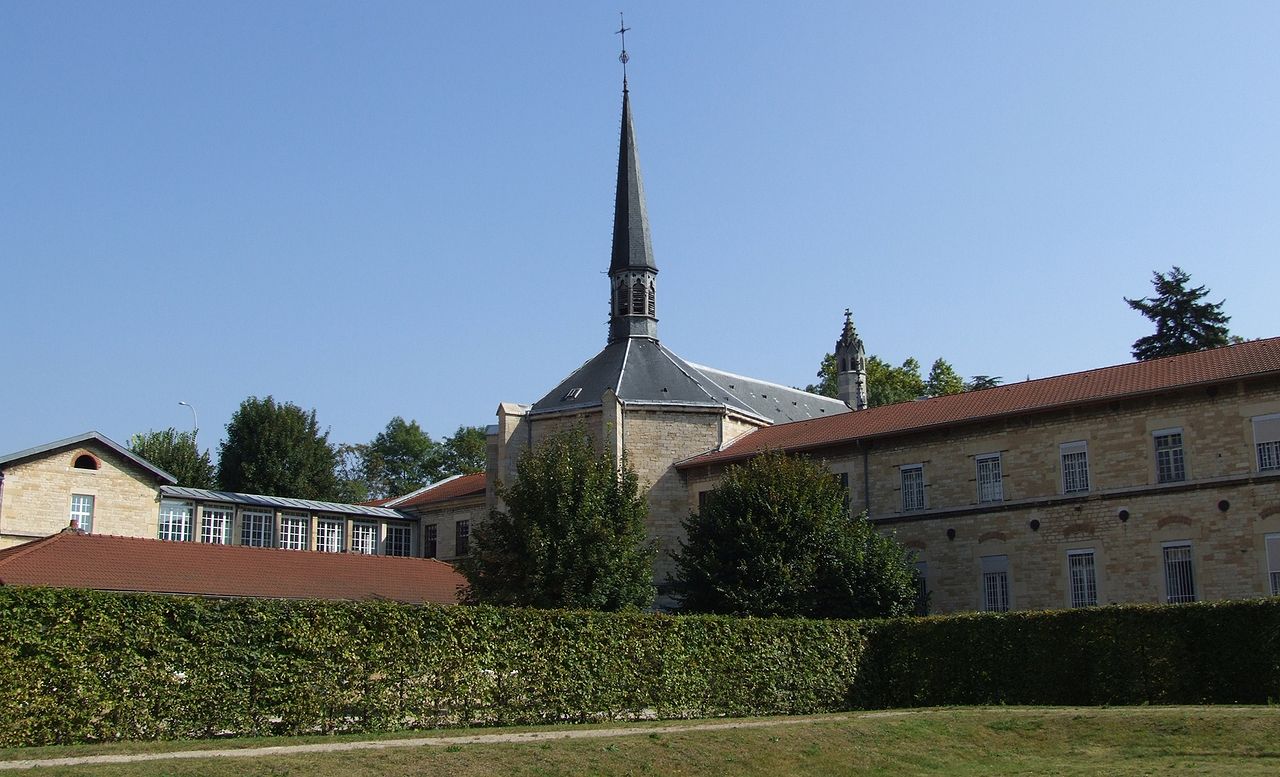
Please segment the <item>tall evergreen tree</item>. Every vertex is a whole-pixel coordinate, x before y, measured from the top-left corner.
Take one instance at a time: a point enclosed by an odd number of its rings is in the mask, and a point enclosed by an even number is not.
[[[1175,265],[1168,274],[1153,272],[1154,297],[1135,299],[1124,298],[1127,304],[1155,323],[1156,333],[1135,340],[1132,350],[1133,357],[1139,361],[1192,352],[1226,345],[1230,341],[1227,327],[1230,317],[1221,312],[1225,299],[1217,303],[1201,302],[1210,293],[1205,285],[1189,288],[1190,275]]]
[[[309,413],[293,403],[277,403],[271,396],[261,399],[250,396],[243,401],[226,426],[226,439],[221,443],[218,467],[218,480],[222,488],[231,491],[316,500],[335,500],[341,497],[336,471],[339,460],[335,449],[328,441],[328,432],[319,431],[314,408]]]
[[[517,462],[517,481],[499,492],[508,509],[491,511],[489,519],[473,530],[471,553],[458,563],[470,584],[470,597],[476,602],[521,606],[607,610],[650,606],[656,593],[652,583],[653,544],[647,541],[644,527],[647,505],[634,471],[608,454],[597,453],[585,431],[578,429],[556,434],[523,454]]]
[[[132,452],[177,478],[177,485],[195,488],[207,489],[214,487],[214,474],[209,451],[199,452],[196,432],[180,432],[172,427],[162,430],[136,434],[130,438],[128,446]]]

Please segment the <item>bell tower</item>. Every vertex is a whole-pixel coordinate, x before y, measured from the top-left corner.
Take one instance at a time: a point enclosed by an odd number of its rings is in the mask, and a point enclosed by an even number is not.
[[[868,405],[866,360],[864,346],[853,325],[850,309],[846,309],[843,331],[835,347],[838,398],[855,411],[865,409]]]

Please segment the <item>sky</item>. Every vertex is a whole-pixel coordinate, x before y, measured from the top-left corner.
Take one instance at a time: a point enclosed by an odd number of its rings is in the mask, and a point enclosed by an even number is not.
[[[96,429],[121,443],[142,430],[200,426],[200,445],[216,452],[227,422],[244,397],[270,395],[315,411],[332,442],[369,442],[395,415],[416,420],[435,437],[493,421],[499,401],[533,403],[604,346],[621,94],[617,5],[594,2],[83,2],[8,0],[0,8],[0,454]],[[1280,261],[1280,2],[879,2],[637,2],[625,6],[630,92],[657,263],[659,334],[664,345],[696,364],[803,387],[836,341],[848,306],[869,352],[889,361],[948,359],[960,373],[1021,381],[1131,361],[1130,344],[1154,328],[1122,300],[1150,293],[1151,272],[1179,265],[1226,303],[1232,333],[1250,338],[1280,335],[1275,297]]]

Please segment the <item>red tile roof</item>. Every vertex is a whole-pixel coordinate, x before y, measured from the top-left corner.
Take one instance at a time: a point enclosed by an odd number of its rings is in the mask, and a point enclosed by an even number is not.
[[[988,389],[867,409],[860,411],[761,428],[739,438],[723,449],[699,455],[676,464],[682,468],[739,460],[770,449],[801,451],[842,443],[1113,400],[1252,377],[1280,373],[1280,337],[1176,356],[1005,385]]]
[[[454,603],[465,580],[451,565],[439,560],[296,551],[63,532],[0,552],[0,585],[66,587],[224,597],[306,598],[351,600],[382,599],[412,603]]]
[[[406,508],[419,507],[447,501],[457,498],[484,494],[486,489],[486,473],[455,476],[444,480],[401,498],[403,501],[392,500],[384,506],[402,510]]]

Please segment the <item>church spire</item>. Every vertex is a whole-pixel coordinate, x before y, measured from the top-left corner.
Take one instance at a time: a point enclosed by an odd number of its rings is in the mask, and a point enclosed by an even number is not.
[[[834,356],[836,360],[837,384],[838,398],[855,411],[864,409],[868,406],[866,358],[864,346],[854,327],[850,310],[846,308],[845,319],[841,335],[835,346]]]
[[[609,272],[611,288],[611,305],[609,342],[636,336],[656,339],[656,275],[658,271],[654,262],[649,226],[629,101],[629,91],[624,80],[622,115],[611,260]]]

